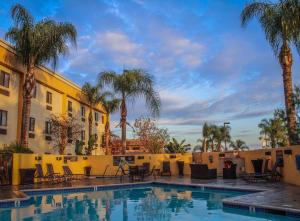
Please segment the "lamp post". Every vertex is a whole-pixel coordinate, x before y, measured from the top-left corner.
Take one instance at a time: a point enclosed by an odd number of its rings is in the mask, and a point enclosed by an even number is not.
[[[225,147],[225,151],[227,151],[226,140],[226,136],[225,138],[226,132],[226,125],[229,125],[231,123],[229,122],[224,122],[224,137]]]

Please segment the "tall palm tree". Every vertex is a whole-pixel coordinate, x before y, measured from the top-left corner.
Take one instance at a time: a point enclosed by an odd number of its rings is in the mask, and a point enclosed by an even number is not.
[[[205,122],[202,128],[202,135],[203,139],[202,142],[202,146],[203,152],[207,152],[207,150],[208,142],[211,131],[211,129],[210,125]]]
[[[82,93],[85,97],[87,100],[89,107],[89,115],[88,119],[89,127],[88,132],[89,140],[93,134],[92,134],[93,116],[92,112],[94,107],[98,104],[105,100],[106,94],[100,94],[99,90],[101,89],[97,86],[94,86],[89,83],[85,83],[82,87]]]
[[[107,114],[107,118],[110,118],[109,117],[109,115],[119,110],[121,101],[120,99],[112,98],[114,99],[108,100],[106,99],[102,100],[102,105],[104,108]],[[105,141],[106,155],[111,153],[109,149],[110,147],[110,139],[111,135],[110,126],[110,121],[107,119],[105,124]]]
[[[221,138],[224,143],[225,143],[224,147],[225,149],[223,150],[227,151],[227,148],[226,143],[230,142],[231,138],[230,131],[231,130],[230,126],[226,125],[227,126],[220,126],[219,128],[221,135],[222,138]]]
[[[28,147],[28,133],[30,111],[32,92],[36,84],[35,77],[35,68],[40,65],[52,62],[55,68],[59,55],[65,55],[68,51],[69,46],[66,42],[70,42],[74,45],[76,45],[76,37],[77,35],[75,27],[69,23],[56,22],[48,19],[44,19],[38,22],[35,22],[33,17],[21,4],[17,4],[11,8],[11,14],[14,24],[14,26],[9,29],[5,36],[14,46],[17,56],[18,61],[23,64],[26,69],[24,78],[23,91],[22,123],[21,140],[22,145]]]
[[[291,144],[297,143],[298,139],[296,127],[296,115],[295,106],[293,102],[293,93],[292,74],[291,70],[293,61],[290,46],[295,45],[299,53],[300,51],[300,2],[297,0],[281,0],[277,3],[262,0],[260,1],[255,1],[247,5],[243,10],[241,14],[241,20],[242,26],[245,26],[252,18],[257,17],[264,31],[267,40],[273,49],[275,54],[278,58],[282,68],[286,111],[287,117],[289,140]]]
[[[230,144],[230,147],[234,149],[233,150],[239,151],[242,150],[248,150],[249,148],[243,140],[237,139],[236,141],[232,141]]]
[[[121,132],[122,142],[122,153],[125,154],[126,148],[126,128],[127,120],[126,122],[127,115],[127,111],[126,102],[130,99],[134,100],[139,97],[144,97],[148,108],[149,108],[153,115],[155,116],[159,115],[160,109],[160,100],[159,95],[154,89],[154,83],[152,77],[145,71],[141,69],[133,69],[131,70],[123,70],[123,74],[118,74],[114,72],[104,72],[100,73],[99,78],[99,84],[101,87],[105,85],[110,86],[114,91],[114,93],[120,97],[121,101],[120,110],[121,108],[121,122],[120,122],[122,133]]]

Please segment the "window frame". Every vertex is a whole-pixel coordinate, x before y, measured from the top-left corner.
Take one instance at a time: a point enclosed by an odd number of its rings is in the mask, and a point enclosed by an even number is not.
[[[81,130],[81,141],[85,142],[85,137],[86,139],[85,134],[85,130]]]
[[[72,112],[73,111],[72,102],[73,101],[68,100],[68,102],[67,106],[68,104],[67,109],[68,107],[68,112]]]
[[[29,120],[29,127],[28,131],[30,132],[34,132],[35,130],[35,118],[34,117],[30,117]]]
[[[51,135],[52,131],[52,126],[50,121],[45,121],[45,134],[47,135]]]
[[[6,72],[1,70],[0,73],[0,84],[2,87],[9,88],[10,84],[10,78],[11,78],[10,74]]]
[[[36,98],[37,96],[37,85],[35,84],[34,88],[33,88],[31,96],[33,97],[31,98]]]
[[[94,115],[95,122],[98,122],[99,120],[99,113],[96,111],[95,110]],[[96,118],[96,116],[97,116],[97,117]]]
[[[46,96],[46,103],[52,105],[52,93],[49,91],[47,91]]]
[[[7,126],[8,118],[8,111],[0,109],[0,126]],[[3,113],[5,113],[5,118],[3,118]],[[3,123],[3,119],[5,119],[4,125]]]
[[[85,106],[81,106],[81,117],[85,118],[86,113],[85,108]]]

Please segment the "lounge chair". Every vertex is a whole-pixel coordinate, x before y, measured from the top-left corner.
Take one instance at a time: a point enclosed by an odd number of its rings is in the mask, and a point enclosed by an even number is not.
[[[55,173],[53,167],[53,165],[51,164],[46,164],[47,168],[47,172],[46,176],[48,176],[51,182],[54,183],[65,181],[65,176],[60,175],[59,173]]]
[[[262,159],[257,159],[255,160],[251,160],[252,165],[254,170],[254,173],[244,173],[240,175],[242,179],[246,180],[247,181],[255,181],[256,177],[258,179],[262,177],[263,171],[262,172],[263,164],[264,160]],[[265,169],[268,164],[268,158],[265,162]]]
[[[43,171],[42,166],[41,164],[36,164],[35,167],[36,165],[36,169],[34,178],[36,178],[38,183],[44,182],[45,181],[49,181],[50,177],[45,175],[44,175]]]
[[[161,174],[161,176],[171,176],[170,161],[163,161],[163,166]]]
[[[205,164],[190,164],[191,172],[191,178],[194,179],[216,179],[217,177],[217,169],[209,169],[207,165]]]
[[[277,170],[277,169],[279,166],[278,162],[276,161],[271,171],[268,169],[268,165],[269,159],[266,159],[265,162],[264,170],[262,171],[263,162],[260,162],[264,160],[252,160],[252,162],[254,169],[255,173],[251,173],[245,174],[242,176],[243,179],[250,182],[267,181],[280,181],[281,175]]]
[[[72,180],[76,180],[81,179],[86,175],[82,174],[73,174],[70,168],[68,167],[70,166],[63,166],[64,175],[66,180],[67,181]]]

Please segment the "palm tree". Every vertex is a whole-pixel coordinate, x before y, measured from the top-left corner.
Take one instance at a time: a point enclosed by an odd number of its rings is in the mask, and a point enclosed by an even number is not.
[[[230,143],[230,147],[234,149],[232,150],[239,151],[248,150],[249,148],[244,141],[243,141],[239,139],[235,140],[237,141],[233,141]]]
[[[273,119],[263,119],[258,126],[261,129],[260,134],[264,136],[265,136],[265,140],[270,140],[271,146],[273,148],[277,147],[278,146],[283,146],[287,145],[287,140],[286,133],[282,120],[279,118],[275,118]]]
[[[105,141],[106,155],[109,154],[110,154],[109,148],[110,146],[110,139],[111,135],[110,126],[110,122],[108,119],[110,114],[111,114],[119,110],[121,101],[120,99],[116,99],[114,98],[110,100],[103,99],[105,100],[102,100],[102,105],[104,108],[107,114],[107,119],[105,125]]]
[[[243,27],[254,17],[258,18],[259,22],[264,30],[267,41],[268,41],[273,49],[275,54],[278,58],[282,68],[286,111],[287,117],[289,140],[291,144],[297,143],[298,139],[296,127],[296,115],[295,106],[293,102],[293,93],[292,74],[291,70],[292,64],[292,55],[290,47],[293,43],[300,52],[300,2],[297,0],[282,0],[277,3],[266,1],[255,1],[247,5],[243,10],[241,14],[241,22]]]
[[[222,139],[221,137],[222,140],[225,144],[225,151],[227,151],[226,143],[230,142],[231,139],[230,130],[231,129],[230,126],[226,125],[227,126],[223,126],[219,127],[219,128],[221,135]]]
[[[191,149],[191,144],[185,144],[186,140],[184,138],[182,141],[178,142],[176,138],[172,138],[172,142],[171,140],[167,146],[166,144],[165,150],[170,153],[182,153],[182,154],[186,152]]]
[[[93,117],[92,110],[93,112],[93,107],[95,107],[95,106],[103,101],[107,95],[108,94],[100,94],[99,90],[101,89],[97,86],[94,86],[89,83],[85,83],[82,87],[82,93],[85,97],[87,100],[89,107],[89,115],[88,119],[89,127],[88,132],[89,140],[93,134],[92,133]]]
[[[126,148],[126,128],[127,120],[126,122],[127,115],[127,111],[126,102],[130,99],[134,100],[139,97],[144,97],[148,108],[149,108],[153,115],[155,116],[159,115],[160,109],[160,99],[158,93],[154,90],[153,81],[152,77],[145,71],[141,69],[133,69],[131,70],[123,70],[123,74],[118,74],[114,72],[104,72],[100,73],[99,78],[99,84],[101,87],[105,85],[110,86],[114,91],[116,95],[120,96],[121,102],[120,108],[121,110],[121,121],[120,123],[122,131],[121,135],[122,139],[122,153],[125,154]]]
[[[21,140],[22,145],[28,147],[28,134],[30,110],[31,102],[32,92],[36,84],[35,77],[35,68],[40,65],[52,62],[55,68],[60,54],[65,55],[68,51],[69,46],[66,42],[70,42],[76,46],[76,37],[77,35],[75,27],[71,24],[67,23],[57,22],[48,19],[44,19],[38,22],[35,22],[33,17],[24,7],[19,4],[17,4],[11,8],[11,15],[15,25],[9,29],[5,36],[14,46],[17,56],[18,61],[23,64],[26,69],[24,78],[23,91],[22,123]]]
[[[205,123],[204,124],[202,128],[202,135],[203,139],[202,142],[202,146],[203,152],[207,152],[207,149],[209,137],[211,132],[211,128],[209,124]]]

